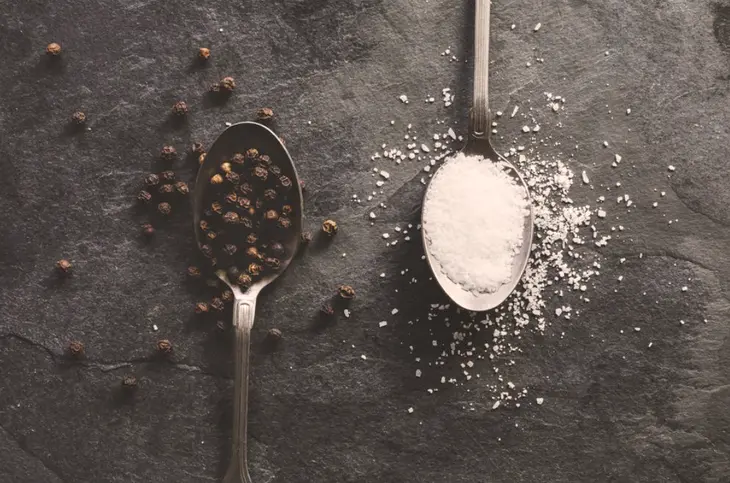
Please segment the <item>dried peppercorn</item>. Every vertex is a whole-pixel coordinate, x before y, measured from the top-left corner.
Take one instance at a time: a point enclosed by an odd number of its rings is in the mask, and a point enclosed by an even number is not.
[[[281,176],[279,179],[279,186],[282,191],[285,192],[290,190],[292,186],[292,182],[290,178],[286,176]]]
[[[195,279],[200,278],[201,274],[201,270],[198,267],[194,266],[189,266],[187,270],[187,273],[190,278],[194,278]]]
[[[158,188],[158,192],[163,195],[170,194],[174,192],[175,190],[174,186],[170,184],[163,184]]]
[[[228,173],[232,171],[232,166],[230,162],[226,161],[220,165],[220,168],[223,173]]]
[[[269,250],[274,256],[278,257],[282,257],[284,256],[286,251],[285,248],[282,243],[278,242],[274,242],[269,245]]]
[[[210,308],[208,303],[204,302],[199,302],[195,305],[195,309],[194,309],[197,314],[201,314],[208,313]]]
[[[338,294],[340,298],[348,300],[354,298],[355,296],[355,291],[351,286],[347,285],[341,285],[338,289]]]
[[[214,93],[212,94],[217,94],[221,92],[221,89],[220,82],[216,82],[216,83],[211,84],[209,88],[209,92]]]
[[[181,117],[185,116],[188,112],[188,107],[186,103],[186,102],[181,100],[177,102],[173,105],[172,110],[173,115],[178,116],[176,117]]]
[[[223,248],[223,252],[230,256],[234,256],[238,249],[236,245],[232,244],[225,244]]]
[[[158,212],[164,216],[168,216],[172,213],[172,208],[170,204],[166,202],[161,202],[163,203],[159,203],[157,208]]]
[[[236,224],[240,222],[241,220],[239,215],[235,212],[229,212],[231,211],[227,212],[223,215],[223,220],[225,223],[232,224]]]
[[[224,77],[220,82],[219,84],[220,90],[226,92],[230,93],[234,90],[236,86],[235,81],[233,77],[227,76],[229,77]]]
[[[157,342],[156,347],[158,351],[162,354],[169,354],[173,351],[173,347],[172,343],[168,340],[166,339],[162,339]]]
[[[281,262],[278,258],[270,257],[265,257],[264,262],[265,266],[270,269],[276,271],[280,269],[281,267]]]
[[[221,294],[220,299],[227,303],[234,301],[234,295],[232,291],[230,290],[224,290]]]
[[[335,312],[333,306],[328,302],[324,302],[326,303],[323,303],[320,309],[320,313],[324,316],[328,317],[333,316]]]
[[[251,276],[246,273],[241,273],[236,279],[236,284],[242,289],[244,290],[249,289],[252,283],[252,279]]]
[[[155,230],[154,226],[148,223],[142,225],[142,233],[145,237],[150,238],[155,235]]]
[[[291,205],[285,204],[287,205],[283,205],[281,209],[282,214],[288,216],[292,214],[293,212],[293,208]]]
[[[147,191],[143,190],[138,193],[137,197],[138,201],[142,202],[143,203],[149,203],[152,199],[152,195]]]
[[[214,174],[210,179],[210,183],[213,185],[220,185],[223,183],[224,179],[220,174]]]
[[[230,183],[234,185],[235,185],[239,184],[240,180],[240,176],[236,173],[232,171],[225,174],[225,179]]]
[[[51,56],[58,56],[60,55],[62,50],[60,45],[59,44],[54,42],[47,45],[46,49],[46,53]]]
[[[256,117],[256,119],[260,122],[267,122],[273,119],[274,115],[273,109],[266,107],[257,110]]]
[[[254,233],[251,233],[247,236],[246,241],[247,243],[253,245],[255,245],[256,244],[258,240],[258,236]]]
[[[280,216],[277,222],[277,226],[282,229],[287,230],[291,227],[291,221],[288,217]]]
[[[199,228],[203,231],[206,231],[210,229],[210,225],[208,221],[206,220],[200,220],[199,224]]]
[[[262,154],[257,158],[257,163],[262,166],[268,168],[272,163],[271,159],[268,155]]]
[[[261,265],[260,265],[256,263],[252,263],[248,265],[247,270],[249,274],[253,277],[257,276],[261,274],[262,269]]]
[[[267,340],[272,344],[276,344],[280,341],[282,337],[282,331],[276,328],[271,328],[267,333]]]
[[[240,219],[240,224],[246,228],[251,229],[254,227],[254,223],[253,222],[250,218],[244,217]]]
[[[68,351],[71,356],[75,358],[79,358],[83,357],[85,350],[84,344],[82,342],[74,340],[69,343],[68,347]]]
[[[268,167],[269,173],[277,177],[279,177],[282,173],[281,169],[278,165],[272,164]]]
[[[225,305],[222,299],[218,297],[213,297],[210,303],[210,307],[215,310],[218,311],[222,311],[225,309]]]
[[[189,187],[186,182],[180,181],[174,184],[175,189],[179,194],[184,195],[184,196],[189,194],[190,190],[189,191]]]
[[[255,246],[251,246],[246,249],[246,255],[250,258],[256,260],[262,260],[263,256]]]
[[[240,270],[237,266],[233,265],[226,270],[226,276],[227,274],[228,280],[232,283],[236,283],[236,281],[240,274],[241,274]]]
[[[135,376],[131,375],[125,375],[122,379],[121,383],[123,388],[128,391],[132,391],[136,389],[138,385],[138,382]]]
[[[252,174],[257,180],[261,182],[265,182],[267,180],[268,176],[268,170],[265,168],[261,166],[257,166],[253,169]]]
[[[205,61],[209,59],[211,54],[210,49],[204,47],[200,47],[198,53],[198,58],[203,61]]]
[[[239,165],[243,165],[245,162],[245,157],[243,154],[239,153],[235,153],[231,159],[231,163]]]
[[[227,326],[226,327],[226,323],[222,320],[220,320],[216,322],[216,328],[220,331],[225,331]]]
[[[266,220],[271,222],[276,221],[279,219],[279,214],[276,210],[272,209],[268,209],[264,214],[265,221]]]
[[[251,161],[255,161],[259,156],[259,151],[255,148],[249,148],[245,153],[245,159]]]
[[[303,233],[302,231],[300,238],[300,242],[303,244],[307,244],[311,242],[313,238],[313,237],[312,233],[308,231],[304,231]]]
[[[254,191],[252,185],[249,183],[245,182],[238,185],[237,189],[239,193],[245,196],[250,196],[252,195]]]
[[[149,187],[153,187],[158,185],[160,181],[159,176],[155,174],[148,174],[144,179],[144,181],[145,185]]]
[[[213,258],[213,250],[211,246],[206,244],[202,244],[201,246],[200,244],[200,249],[203,255],[207,258]]]
[[[223,208],[223,207],[220,203],[216,201],[211,204],[211,209],[214,213],[218,214],[222,214]]]
[[[269,201],[273,201],[277,199],[278,198],[278,194],[276,190],[272,189],[266,189],[263,195],[265,200]]]
[[[73,266],[70,261],[69,261],[65,259],[61,259],[56,262],[56,268],[58,273],[65,276],[66,275],[70,275],[72,271]]]
[[[227,193],[224,198],[224,201],[229,204],[237,204],[237,203],[239,199],[235,192],[230,192],[232,193]]]
[[[199,155],[198,160],[199,165],[201,165],[204,163],[207,156],[207,153],[204,152]]]
[[[243,209],[247,209],[251,207],[251,203],[250,199],[245,197],[246,196],[238,196],[237,199],[236,203],[239,207]]]
[[[191,151],[193,154],[197,154],[199,155],[204,153],[205,152],[203,144],[199,142],[196,142],[191,145]]]
[[[77,111],[72,114],[71,119],[71,120],[74,124],[78,126],[83,125],[86,121],[86,114],[81,111]]]
[[[171,183],[176,180],[176,176],[174,172],[170,170],[162,171],[159,175],[160,179],[165,182]]]
[[[333,220],[328,219],[323,222],[322,227],[322,231],[326,234],[331,237],[335,235],[337,233],[338,229],[337,223]]]
[[[209,230],[210,231],[206,232],[206,238],[211,241],[215,240],[216,239],[218,235],[215,231]]]
[[[177,153],[176,149],[172,146],[166,145],[162,149],[160,153],[160,158],[164,161],[170,162],[175,161],[177,157]]]

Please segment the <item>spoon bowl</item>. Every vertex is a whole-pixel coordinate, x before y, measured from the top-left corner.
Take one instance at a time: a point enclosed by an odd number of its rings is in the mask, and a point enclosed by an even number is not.
[[[254,122],[241,122],[228,127],[213,144],[198,172],[193,199],[193,212],[195,236],[199,247],[203,244],[204,236],[200,224],[206,205],[206,189],[209,185],[209,180],[217,171],[220,165],[236,153],[243,153],[250,148],[257,148],[260,153],[268,155],[281,169],[281,174],[290,178],[292,182],[288,201],[294,208],[294,213],[290,217],[292,225],[287,234],[287,238],[281,241],[287,256],[280,259],[281,265],[279,271],[268,273],[251,285],[248,290],[243,291],[229,280],[224,270],[219,270],[215,273],[234,292],[233,321],[235,344],[234,417],[232,454],[230,463],[224,479],[224,483],[251,483],[247,465],[247,418],[250,340],[254,317],[257,296],[262,289],[274,281],[289,266],[298,247],[302,227],[303,199],[298,176],[292,160],[287,150],[275,133],[265,126]]]

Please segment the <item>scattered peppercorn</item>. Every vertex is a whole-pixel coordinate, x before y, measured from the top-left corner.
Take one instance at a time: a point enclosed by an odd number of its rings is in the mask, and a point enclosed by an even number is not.
[[[174,172],[170,170],[166,170],[166,171],[161,172],[159,176],[161,180],[165,182],[171,183],[176,180],[176,176]]]
[[[167,145],[162,148],[160,155],[160,158],[164,161],[171,162],[175,161],[177,157],[177,153],[176,149],[172,146]]]
[[[337,223],[333,220],[327,220],[323,221],[322,227],[322,231],[326,234],[331,237],[335,235],[337,233],[338,229]]]
[[[285,253],[285,248],[282,243],[277,242],[273,242],[269,247],[269,251],[274,255],[278,257],[283,257]]]
[[[266,257],[264,260],[264,264],[270,269],[276,271],[278,271],[281,267],[281,262],[278,258],[270,257]]]
[[[199,155],[204,153],[205,152],[203,144],[199,142],[196,142],[191,145],[191,151],[193,154],[197,154]]]
[[[246,251],[246,255],[251,259],[259,261],[263,259],[263,257],[259,251],[256,246],[250,246]]]
[[[271,328],[267,333],[267,339],[270,343],[275,344],[276,344],[280,341],[282,337],[282,331],[276,328]]]
[[[250,275],[254,277],[260,275],[262,270],[262,268],[259,264],[255,263],[251,263],[250,265],[249,263],[247,270]]]
[[[221,171],[225,173],[228,173],[232,171],[232,166],[230,162],[226,161],[222,163],[220,167]]]
[[[236,185],[240,183],[240,177],[237,173],[230,171],[232,172],[227,172],[225,175],[225,179],[230,183],[234,185]]]
[[[214,213],[218,214],[222,214],[223,208],[223,207],[220,203],[216,201],[211,204],[211,209]]]
[[[234,90],[236,86],[235,81],[233,77],[228,76],[224,78],[220,81],[219,86],[221,90],[229,93],[233,91]]]
[[[313,237],[312,233],[308,231],[305,231],[301,233],[300,240],[302,244],[307,244],[311,242],[313,238]]]
[[[232,164],[243,165],[245,162],[245,156],[240,153],[235,153],[231,159]]]
[[[184,196],[189,194],[189,189],[188,184],[182,181],[180,181],[174,184],[175,189],[179,194],[184,195]]]
[[[325,316],[329,317],[333,315],[334,315],[334,309],[330,303],[329,302],[325,302],[321,307],[320,309],[320,313]]]
[[[218,311],[222,311],[226,308],[222,299],[218,297],[214,297],[211,301],[210,303],[210,307],[215,310]]]
[[[290,190],[292,186],[292,182],[290,178],[286,176],[281,176],[279,179],[279,185],[284,192]]]
[[[145,237],[150,238],[155,235],[155,230],[154,226],[148,223],[142,225],[142,232]]]
[[[270,188],[265,190],[263,195],[265,200],[270,201],[275,201],[278,196],[277,190],[271,189]]]
[[[144,182],[148,187],[153,187],[158,185],[160,180],[158,175],[154,174],[150,174],[145,177]]]
[[[164,339],[163,340],[159,340],[156,345],[158,352],[159,352],[163,354],[168,354],[172,352],[173,351],[173,347],[172,343],[168,340]]]
[[[198,58],[203,61],[207,61],[210,57],[211,53],[209,48],[201,47],[198,52]]]
[[[272,209],[265,211],[264,218],[268,221],[277,221],[279,218],[279,214],[276,210]]]
[[[220,174],[216,174],[212,176],[210,180],[210,183],[214,185],[220,185],[222,184],[224,180],[222,176]]]
[[[75,340],[70,342],[68,347],[68,351],[71,356],[75,358],[81,358],[84,354],[85,350],[84,343]]]
[[[173,105],[172,110],[173,115],[180,117],[185,116],[188,112],[188,107],[185,101],[178,101]]]
[[[169,184],[164,184],[159,187],[158,192],[163,195],[172,193],[175,191],[175,187],[173,185]]]
[[[268,155],[262,154],[257,158],[257,163],[263,167],[267,167],[266,168],[270,167],[272,163],[271,159]]]
[[[254,161],[258,158],[259,154],[259,151],[255,148],[249,148],[245,153],[245,159],[252,161]]]
[[[86,121],[86,115],[81,111],[77,111],[73,113],[71,117],[71,121],[78,126],[79,126],[83,125]]]
[[[164,216],[168,216],[172,213],[172,208],[170,204],[166,202],[161,202],[163,203],[159,203],[157,208],[158,212]]]
[[[211,230],[206,233],[206,238],[212,241],[213,239],[214,241],[217,237],[217,233],[214,231]]]
[[[135,376],[131,375],[125,375],[122,379],[121,383],[123,388],[126,390],[131,391],[136,389],[138,384],[138,382]]]
[[[254,233],[251,233],[247,236],[246,241],[247,243],[253,245],[255,245],[256,244],[258,240],[258,236]]]
[[[240,270],[237,266],[233,265],[226,270],[227,277],[230,282],[235,284],[237,279],[240,274]]]
[[[70,275],[72,271],[73,266],[70,261],[69,261],[65,259],[61,259],[56,262],[56,267],[59,274],[64,275]]]
[[[218,82],[211,84],[209,88],[209,92],[216,94],[220,93],[221,89],[220,83]]]
[[[220,299],[227,303],[234,301],[234,295],[232,291],[230,290],[224,290],[221,294]]]
[[[279,177],[281,174],[281,168],[277,165],[276,165],[273,164],[268,167],[269,172],[276,177]]]
[[[236,245],[232,244],[225,244],[223,248],[223,252],[230,256],[234,256],[237,251],[238,250]]]
[[[247,290],[251,286],[252,282],[252,280],[251,276],[245,273],[241,273],[237,278],[236,280],[236,284],[243,290]]]
[[[225,223],[232,224],[236,224],[240,222],[240,216],[235,212],[228,212],[223,215],[223,220]]]
[[[262,182],[266,181],[268,177],[268,170],[265,168],[261,166],[256,166],[253,170],[252,174],[258,180]]]
[[[53,56],[58,56],[60,55],[62,50],[60,45],[59,44],[54,42],[47,45],[46,51],[48,55]]]
[[[338,289],[338,294],[340,298],[345,299],[351,299],[355,297],[355,291],[351,286],[347,285],[341,285]]]
[[[237,204],[237,203],[239,199],[235,192],[231,192],[231,193],[226,194],[224,198],[224,201],[229,204]],[[241,198],[242,200],[246,200],[245,198]]]
[[[194,278],[195,279],[200,278],[201,274],[201,270],[196,266],[189,266],[187,270],[187,273],[190,278]]]
[[[195,311],[197,314],[201,314],[208,313],[209,311],[209,307],[208,303],[204,302],[198,302],[195,306]]]
[[[252,185],[248,183],[245,182],[238,185],[237,188],[239,192],[240,193],[245,196],[249,196],[254,193],[252,192],[254,191]]]
[[[287,230],[291,227],[291,222],[290,218],[282,216],[280,216],[277,222],[277,226],[282,229]]]
[[[149,203],[152,199],[152,195],[148,192],[144,190],[143,190],[138,193],[137,197],[138,201],[139,201],[143,203]]]
[[[288,216],[292,214],[293,212],[293,207],[290,205],[283,205],[281,209],[282,214]]]
[[[201,246],[200,244],[200,249],[203,255],[207,258],[213,258],[213,250],[211,246],[210,245],[202,244]]]
[[[204,162],[207,156],[207,153],[203,152],[203,154],[202,152],[198,158],[198,161],[199,165],[202,165]]]
[[[267,107],[266,107],[258,109],[256,116],[256,117],[259,122],[261,122],[265,123],[269,121],[274,117],[274,113],[272,109]]]

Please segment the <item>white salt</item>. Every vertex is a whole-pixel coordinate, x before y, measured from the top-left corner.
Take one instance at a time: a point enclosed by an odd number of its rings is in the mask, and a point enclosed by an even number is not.
[[[529,205],[523,189],[504,169],[502,165],[478,156],[468,156],[460,153],[443,165],[433,178],[424,205],[424,232],[432,253],[442,272],[454,282],[471,291],[492,293],[511,280],[513,260],[524,243],[522,238],[525,219],[529,214]]]

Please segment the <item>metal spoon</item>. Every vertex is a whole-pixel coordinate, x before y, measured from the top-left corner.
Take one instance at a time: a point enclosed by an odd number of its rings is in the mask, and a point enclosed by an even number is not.
[[[276,279],[289,265],[298,247],[302,226],[303,199],[299,182],[295,167],[287,150],[274,132],[262,125],[254,122],[241,122],[228,127],[215,141],[198,173],[194,192],[193,207],[196,240],[200,246],[204,237],[198,225],[205,208],[205,189],[210,178],[225,159],[229,159],[235,153],[242,153],[251,148],[257,148],[262,154],[266,154],[280,166],[282,173],[292,179],[291,204],[297,208],[291,218],[292,228],[288,239],[282,241],[288,257],[281,259],[281,269],[276,273],[268,274],[254,284],[244,293],[235,285],[231,284],[223,270],[217,271],[217,276],[230,287],[235,297],[233,313],[233,326],[235,334],[235,359],[234,414],[233,440],[231,461],[223,483],[251,483],[247,465],[247,418],[250,338],[257,297],[261,290]]]
[[[470,118],[470,130],[467,143],[462,151],[468,155],[479,155],[495,162],[503,163],[506,172],[522,185],[529,201],[529,192],[526,184],[515,167],[495,151],[490,142],[490,122],[488,100],[489,36],[490,12],[490,0],[476,0],[475,31],[475,60],[473,105]],[[466,290],[448,278],[432,255],[430,249],[430,242],[426,236],[426,230],[422,228],[422,237],[428,262],[437,281],[449,297],[457,304],[466,309],[476,311],[485,311],[497,307],[510,295],[517,285],[526,267],[529,258],[533,234],[534,213],[531,204],[529,215],[525,217],[522,239],[523,243],[520,252],[514,257],[510,282],[501,286],[494,293],[477,293]],[[422,226],[425,227],[426,223],[428,197],[431,185],[429,184],[424,197],[424,208],[422,212]],[[488,244],[488,239],[479,241]]]

